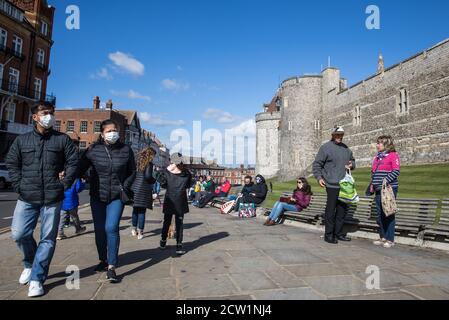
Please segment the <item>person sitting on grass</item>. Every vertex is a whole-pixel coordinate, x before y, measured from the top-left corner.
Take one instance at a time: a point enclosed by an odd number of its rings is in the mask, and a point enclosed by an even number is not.
[[[286,211],[300,212],[307,208],[310,204],[312,194],[311,187],[306,178],[300,177],[297,181],[297,188],[293,192],[293,196],[289,200],[289,202],[282,202],[278,201],[274,206],[268,218],[264,224],[266,226],[274,226],[281,215]]]

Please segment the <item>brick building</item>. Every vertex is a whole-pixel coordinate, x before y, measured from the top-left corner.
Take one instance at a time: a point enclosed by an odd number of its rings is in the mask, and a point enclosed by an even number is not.
[[[47,96],[47,80],[50,73],[49,67],[51,49],[53,44],[52,37],[53,22],[55,8],[48,5],[46,0],[0,0],[0,161],[2,161],[8,149],[17,136],[32,130],[32,123],[29,109],[40,100],[46,100],[56,104],[55,96]]]
[[[198,176],[202,175],[204,176],[211,175],[214,179],[217,184],[225,175],[225,167],[222,167],[217,164],[216,161],[208,161],[203,158],[199,157],[184,156],[183,161],[192,174],[194,176]]]
[[[74,140],[78,140],[80,143],[80,149],[83,150],[88,148],[93,143],[97,141],[101,132],[100,129],[101,122],[108,119],[113,119],[119,124],[121,141],[125,143],[125,133],[127,129],[128,121],[125,115],[122,113],[113,109],[112,101],[108,101],[105,108],[100,108],[100,104],[101,102],[99,97],[95,97],[92,108],[68,109],[58,109],[55,114],[56,122],[54,129],[67,134]]]
[[[244,185],[244,180],[245,176],[251,176],[254,180],[255,176],[255,168],[253,167],[248,166],[246,169],[244,165],[242,165],[238,168],[226,168],[225,170],[225,174],[226,178],[230,181],[232,185]]]
[[[120,130],[120,141],[131,146],[134,152],[136,153],[145,148],[152,147],[157,153],[153,163],[158,166],[163,167],[168,165],[169,161],[169,150],[160,141],[154,133],[141,128],[137,112],[133,110],[117,110],[113,108],[113,103],[110,99],[102,108],[100,99],[98,96],[94,98],[92,108],[62,109],[57,109],[55,115],[56,119],[55,130],[66,133],[74,140],[80,142],[80,149],[84,150],[97,141],[101,132],[100,129],[101,122],[108,119],[113,119],[119,124]]]

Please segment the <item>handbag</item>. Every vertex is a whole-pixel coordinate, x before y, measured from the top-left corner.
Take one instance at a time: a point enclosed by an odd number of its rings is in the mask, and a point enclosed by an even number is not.
[[[243,219],[246,218],[251,218],[256,217],[256,211],[255,204],[253,203],[241,203],[239,209],[239,217]]]
[[[359,197],[355,188],[355,181],[351,174],[351,170],[347,170],[347,171],[346,175],[344,179],[340,181],[340,191],[338,199],[340,201],[347,204],[354,204],[359,202],[360,201]]]
[[[131,205],[133,204],[134,192],[131,190],[125,190],[118,176],[114,172],[114,174],[119,182],[120,194],[120,198],[121,202],[125,205]],[[112,165],[112,158],[106,146],[105,145],[105,149],[109,159],[110,159],[111,163],[111,167]]]
[[[221,206],[220,211],[221,214],[228,214],[234,209],[235,203],[237,201],[233,200],[227,202]]]
[[[291,203],[291,198],[289,197],[280,197],[280,198],[279,202],[284,203],[289,203],[287,204]]]
[[[398,210],[397,207],[396,199],[394,194],[393,189],[390,185],[387,184],[387,180],[385,178],[383,181],[381,195],[382,208],[385,215],[387,217],[391,216],[397,213]]]

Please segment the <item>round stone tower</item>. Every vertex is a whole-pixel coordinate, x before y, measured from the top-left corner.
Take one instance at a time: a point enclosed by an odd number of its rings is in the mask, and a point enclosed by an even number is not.
[[[297,177],[306,173],[313,162],[320,143],[320,127],[322,99],[322,75],[315,75],[311,76],[306,76],[296,77],[285,80],[282,84],[279,94],[282,100],[280,132],[280,167],[279,174],[280,180],[285,181],[296,179]]]

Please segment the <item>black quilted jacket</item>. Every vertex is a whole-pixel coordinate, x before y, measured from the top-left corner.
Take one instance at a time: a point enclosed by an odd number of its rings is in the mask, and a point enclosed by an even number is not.
[[[120,142],[113,145],[107,145],[103,143],[96,143],[83,153],[80,162],[78,176],[83,176],[89,168],[91,169],[89,178],[90,186],[90,194],[91,198],[97,200],[108,203],[112,201],[120,198],[120,183],[125,189],[130,190],[135,178],[136,172],[136,165],[133,151],[129,146]],[[105,148],[108,148],[112,161],[109,158]]]
[[[12,182],[13,188],[19,195],[19,199],[30,204],[41,205],[48,205],[57,203],[64,199],[64,191],[71,187],[75,179],[78,160],[78,150],[68,135],[49,129],[43,136],[35,129],[34,131],[17,137],[10,149],[6,158],[6,163]],[[65,170],[65,177],[61,182],[58,175]]]

